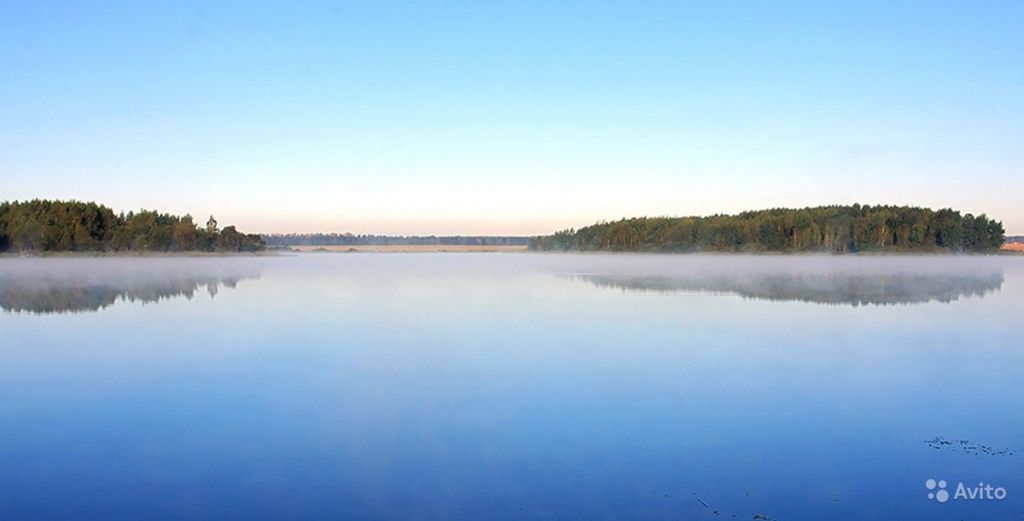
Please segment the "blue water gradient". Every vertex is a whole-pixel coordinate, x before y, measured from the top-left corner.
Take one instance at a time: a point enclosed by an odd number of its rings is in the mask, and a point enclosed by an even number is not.
[[[1013,519],[1024,513],[1024,392],[1021,320],[1024,315],[1024,257],[779,257],[479,254],[310,254],[286,257],[145,259],[0,259],[0,509],[1,519],[754,519]],[[974,486],[980,481],[1008,489],[1003,501],[928,500],[928,478]]]

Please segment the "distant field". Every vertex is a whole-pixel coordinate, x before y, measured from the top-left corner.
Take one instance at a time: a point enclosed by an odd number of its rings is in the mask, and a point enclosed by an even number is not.
[[[305,252],[318,251],[343,252],[519,252],[528,250],[526,245],[507,246],[503,245],[383,245],[360,245],[356,246],[338,245],[336,246],[292,246],[292,250]]]
[[[1024,252],[1024,243],[1004,243],[1001,249],[1009,251]]]

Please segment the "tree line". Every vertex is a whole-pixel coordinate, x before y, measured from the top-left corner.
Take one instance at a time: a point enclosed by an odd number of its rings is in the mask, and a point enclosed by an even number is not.
[[[266,246],[260,235],[239,233],[233,225],[220,229],[216,220],[211,216],[204,227],[197,226],[190,215],[179,216],[147,210],[137,212],[117,213],[105,206],[92,202],[44,200],[0,202],[0,252],[34,253],[76,251],[153,252],[196,251],[247,252],[262,250]]]
[[[268,246],[275,247],[298,246],[311,246],[404,245],[468,245],[491,246],[524,246],[529,243],[530,237],[502,236],[395,236],[364,234],[356,235],[349,233],[290,233],[286,234],[266,234],[262,236]]]
[[[983,214],[976,216],[949,209],[934,210],[920,207],[855,204],[851,206],[834,205],[796,209],[780,208],[745,212],[735,215],[720,214],[704,217],[640,217],[600,223],[578,229],[570,229],[531,239],[530,248],[536,250],[709,252],[811,252],[927,251],[986,252],[998,250],[1006,238],[1002,223],[989,218]]]

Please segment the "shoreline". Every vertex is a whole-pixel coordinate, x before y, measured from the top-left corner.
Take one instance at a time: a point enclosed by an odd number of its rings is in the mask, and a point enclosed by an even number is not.
[[[331,245],[315,246],[309,245],[289,246],[287,251],[298,253],[521,253],[530,251],[526,245],[434,245],[403,245],[394,244],[390,245]]]
[[[964,252],[930,251],[912,252],[886,251],[843,253],[824,251],[778,252],[732,252],[710,251],[673,252],[651,251],[566,250],[533,250],[518,246],[434,246],[382,245],[374,246],[293,247],[287,249],[279,248],[257,252],[79,252],[69,251],[28,254],[10,253],[0,253],[0,259],[89,258],[157,258],[282,257],[313,254],[429,254],[455,253],[474,254],[490,253],[495,254],[575,255],[586,256],[666,256],[703,256],[784,257],[971,257],[1024,256],[1024,250],[1003,248],[992,252]]]
[[[54,258],[105,258],[109,257],[132,258],[144,258],[148,257],[159,258],[185,258],[192,257],[199,258],[222,257],[265,257],[286,256],[287,251],[237,252],[87,252],[62,251],[58,252],[46,252],[30,254],[12,253],[0,253],[0,260],[24,258],[29,259]]]

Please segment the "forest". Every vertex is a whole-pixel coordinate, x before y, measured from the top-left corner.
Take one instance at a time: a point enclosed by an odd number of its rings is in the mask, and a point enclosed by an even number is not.
[[[851,206],[834,205],[796,209],[780,208],[745,212],[734,215],[715,215],[704,217],[642,217],[599,223],[578,229],[570,229],[531,239],[530,248],[534,250],[686,252],[943,252],[991,252],[999,249],[1006,238],[1002,223],[989,218],[984,214],[976,216],[949,209],[934,210],[920,207],[855,204]]]
[[[252,252],[264,249],[265,243],[259,235],[241,233],[233,226],[219,228],[216,220],[211,215],[204,227],[197,226],[190,215],[178,216],[147,210],[117,214],[108,207],[92,202],[45,200],[0,202],[0,252],[31,254],[49,252],[179,252],[186,251],[227,252]]]

